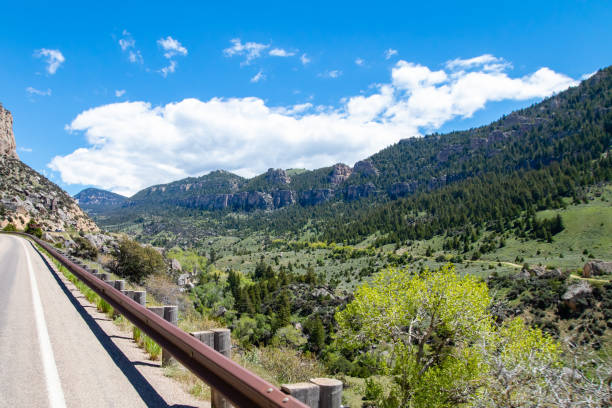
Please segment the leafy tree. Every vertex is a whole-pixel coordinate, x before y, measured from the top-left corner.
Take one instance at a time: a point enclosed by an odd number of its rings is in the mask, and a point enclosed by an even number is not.
[[[425,270],[420,276],[406,270],[388,269],[377,274],[371,283],[366,283],[355,291],[355,300],[335,315],[339,325],[338,342],[351,349],[367,349],[380,343],[387,343],[393,346],[395,363],[393,370],[397,387],[393,397],[398,400],[401,406],[449,406],[466,397],[465,392],[472,388],[468,385],[481,374],[481,357],[473,345],[483,334],[490,331],[491,321],[487,310],[491,301],[486,284],[477,281],[471,276],[459,277],[452,266],[446,266],[438,271]]]
[[[111,265],[113,272],[134,282],[141,282],[148,276],[154,273],[164,272],[166,268],[162,255],[151,247],[144,247],[133,241],[127,238],[123,238],[119,243],[118,247],[114,254],[115,258]]]

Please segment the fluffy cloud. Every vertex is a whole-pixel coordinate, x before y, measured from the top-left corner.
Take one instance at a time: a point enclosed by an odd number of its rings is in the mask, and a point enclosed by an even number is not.
[[[165,58],[170,59],[177,55],[182,56],[186,56],[188,53],[187,49],[178,41],[170,36],[159,39],[157,42],[160,47],[165,51],[164,56]]]
[[[118,98],[123,96],[124,94],[125,96],[126,91],[124,90],[115,90],[115,96],[118,97]]]
[[[36,88],[31,87],[27,87],[26,90],[27,93],[31,95],[46,96],[50,96],[52,93],[51,89],[47,89],[46,91],[36,89]]]
[[[243,44],[239,38],[231,39],[232,46],[227,48],[222,51],[226,57],[241,56],[245,56],[246,58],[244,64],[250,64],[251,61],[261,56],[261,54],[265,49],[269,48],[270,45],[253,42],[247,42]]]
[[[65,183],[92,185],[129,195],[146,186],[204,173],[217,169],[225,169],[246,176],[257,174],[271,167],[298,167],[315,168],[341,162],[352,164],[405,137],[419,136],[423,132],[435,129],[455,117],[468,117],[491,101],[508,100],[523,100],[545,97],[577,83],[570,78],[545,67],[523,77],[510,77],[507,72],[486,69],[485,65],[493,61],[475,63],[467,67],[463,64],[440,70],[400,60],[393,68],[389,83],[377,85],[370,94],[343,98],[338,107],[324,107],[308,104],[272,107],[259,98],[215,98],[205,101],[187,99],[162,106],[153,106],[144,102],[124,102],[97,107],[81,113],[66,127],[72,132],[85,134],[88,145],[67,155],[55,157],[48,166],[58,172]]]
[[[311,60],[308,56],[308,55],[304,53],[300,56],[300,60],[303,65],[306,65],[311,62]]]
[[[363,66],[365,64],[365,60],[364,60],[361,58],[356,58],[355,60],[355,64],[359,66]]]
[[[43,48],[35,51],[34,56],[38,58],[44,58],[47,65],[46,71],[51,75],[55,74],[58,68],[65,62],[65,58],[60,50],[54,49],[49,49]]]
[[[187,49],[178,41],[174,39],[170,36],[159,39],[157,43],[165,52],[164,57],[169,60],[169,65],[160,69],[158,72],[165,78],[171,73],[174,73],[178,64],[173,58],[176,56],[186,56],[188,53]]]

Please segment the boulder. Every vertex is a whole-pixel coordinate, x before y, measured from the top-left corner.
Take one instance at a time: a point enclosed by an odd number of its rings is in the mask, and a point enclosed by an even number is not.
[[[356,163],[353,168],[353,172],[365,177],[378,176],[379,172],[377,168],[373,164],[370,160],[363,160]]]
[[[333,166],[331,172],[328,177],[329,183],[333,185],[337,185],[349,178],[353,171],[350,167],[342,163],[338,163]]]
[[[576,311],[578,307],[578,301],[585,298],[589,297],[592,293],[593,290],[589,283],[584,281],[574,284],[570,285],[562,296],[561,299],[572,311]]]
[[[607,262],[600,260],[593,260],[586,263],[583,268],[583,276],[587,278],[592,276],[605,275],[612,274],[612,262]]]

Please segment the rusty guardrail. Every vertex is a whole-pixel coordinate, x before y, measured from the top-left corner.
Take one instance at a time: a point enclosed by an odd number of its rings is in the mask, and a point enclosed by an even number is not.
[[[143,331],[184,366],[238,407],[284,407],[309,408],[305,404],[286,394],[276,387],[218,352],[128,297],[112,286],[96,277],[55,250],[52,246],[36,237],[23,233],[16,233],[34,241],[44,249],[132,323]]]

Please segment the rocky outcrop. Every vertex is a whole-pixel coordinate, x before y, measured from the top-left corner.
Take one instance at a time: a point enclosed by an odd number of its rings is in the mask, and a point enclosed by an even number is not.
[[[342,163],[338,163],[333,166],[331,171],[328,177],[328,182],[335,186],[340,184],[344,181],[350,177],[353,171],[350,167]]]
[[[353,170],[353,174],[358,174],[364,177],[378,176],[379,172],[378,170],[369,159],[359,161],[354,165]]]
[[[299,203],[304,206],[310,206],[319,204],[328,200],[334,197],[334,189],[314,189],[301,192],[299,196]]]
[[[291,178],[288,175],[285,170],[281,169],[276,169],[270,168],[265,175],[266,181],[272,184],[288,184],[291,182]]]
[[[98,232],[99,230],[95,223],[85,214],[74,199],[56,185],[17,159],[7,156],[0,156],[0,228],[4,228],[7,224],[11,223],[19,229],[24,229],[31,220],[39,224],[44,231],[63,231],[72,229],[87,232]]]
[[[586,263],[583,268],[583,276],[587,278],[592,276],[605,275],[612,274],[612,262],[607,262],[599,260],[593,260]]]
[[[18,156],[16,152],[16,144],[13,132],[13,119],[11,113],[7,110],[0,103],[0,156],[7,156],[18,160]]]
[[[367,184],[353,185],[348,186],[345,190],[344,196],[347,201],[351,201],[362,198],[373,196],[376,192],[376,188],[373,183],[365,183]]]
[[[295,204],[297,201],[297,193],[291,190],[277,190],[272,193],[273,200],[273,204],[274,208],[280,208],[291,205]]]

